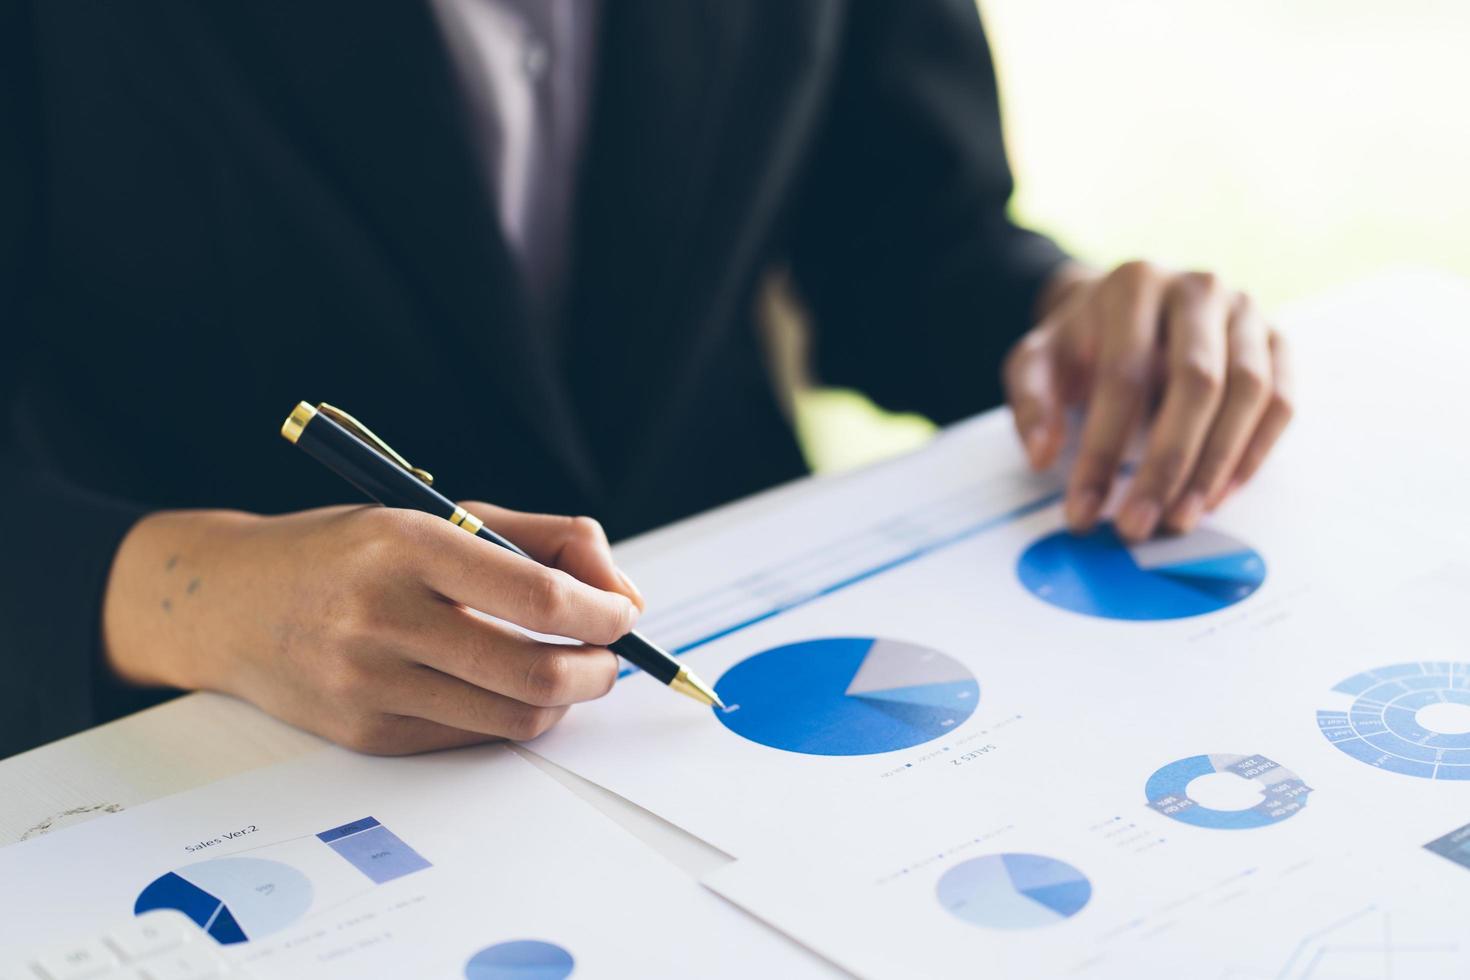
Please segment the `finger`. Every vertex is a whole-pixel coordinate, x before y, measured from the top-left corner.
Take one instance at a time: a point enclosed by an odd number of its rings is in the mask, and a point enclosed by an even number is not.
[[[1003,381],[1016,428],[1033,469],[1045,469],[1055,461],[1064,440],[1064,421],[1054,354],[1057,332],[1044,323],[1032,331],[1018,343],[1007,360],[1003,373]]]
[[[1159,273],[1145,263],[1130,263],[1115,269],[1099,287],[1100,338],[1096,355],[1095,374],[1084,423],[1078,459],[1068,484],[1066,518],[1073,531],[1087,531],[1096,523],[1109,492],[1146,397],[1159,322],[1161,290]]]
[[[1120,534],[1128,540],[1143,540],[1153,533],[1167,505],[1174,500],[1194,466],[1221,401],[1226,361],[1227,296],[1211,276],[1190,274],[1176,278],[1169,291],[1166,307],[1166,370],[1163,399],[1149,433],[1146,451],[1115,523]]]
[[[544,707],[558,707],[599,698],[611,691],[619,668],[617,656],[605,648],[540,642],[450,604],[438,604],[438,608],[404,640],[410,655],[421,664],[480,688],[529,704]]]
[[[534,738],[548,730],[566,713],[566,706],[543,706],[528,704],[482,688],[421,665],[399,684],[385,703],[388,710],[399,715],[420,719],[461,731],[478,734],[483,738],[502,738],[520,741]]]
[[[1233,305],[1228,332],[1228,348],[1224,398],[1194,470],[1181,494],[1168,508],[1163,523],[1173,533],[1183,533],[1193,529],[1206,511],[1217,505],[1266,409],[1272,386],[1272,360],[1269,345],[1269,329],[1254,304],[1246,296],[1240,296]]]
[[[1269,342],[1272,358],[1273,386],[1266,410],[1241,457],[1240,463],[1221,495],[1222,500],[1255,475],[1294,415],[1294,384],[1288,348],[1283,338],[1274,331],[1270,335]]]
[[[447,726],[424,718],[396,715],[381,715],[368,720],[360,721],[344,730],[334,741],[348,748],[367,754],[392,756],[413,754],[478,744],[494,740],[494,736]]]
[[[472,536],[444,520],[416,521],[412,531],[428,540],[412,550],[414,566],[427,586],[440,595],[536,632],[567,637],[596,645],[605,645],[630,632],[639,610],[626,596],[591,586],[558,569],[549,567]]]
[[[641,593],[630,579],[615,563],[607,537],[600,523],[590,518],[520,512],[477,501],[463,504],[470,512],[543,563],[558,568],[595,587],[624,594],[643,611],[645,603]]]

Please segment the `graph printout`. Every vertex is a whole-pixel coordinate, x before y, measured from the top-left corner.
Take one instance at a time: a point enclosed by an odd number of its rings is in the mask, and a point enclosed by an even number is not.
[[[0,880],[26,882],[26,887],[0,890],[0,976],[11,976],[7,955],[102,934],[132,914],[169,907],[190,916],[216,941],[219,954],[255,976],[296,980],[428,977],[476,980],[563,980],[574,975],[687,979],[689,963],[699,962],[701,976],[744,980],[752,969],[765,977],[827,978],[836,971],[758,922],[723,902],[529,764],[501,746],[406,759],[374,759],[330,748],[0,850]]]
[[[1362,451],[1350,435],[1306,420],[1259,479],[1191,534],[1130,546],[1106,524],[1083,538],[1065,532],[1056,484],[1004,464],[1013,434],[980,422],[951,432],[918,456],[836,480],[819,481],[633,543],[622,558],[657,610],[643,625],[718,687],[731,709],[675,716],[662,708],[667,693],[636,673],[530,748],[681,825],[739,859],[706,879],[711,887],[863,977],[971,976],[1046,978],[1411,976],[1426,980],[1470,977],[1462,913],[1470,904],[1461,828],[1470,809],[1470,780],[1454,779],[1470,721],[1458,697],[1467,573],[1448,567],[1443,535],[1403,508],[1373,506],[1374,480],[1329,495],[1299,491]]]
[[[918,785],[903,803],[854,812],[817,833],[762,843],[755,853],[707,877],[709,886],[862,977],[953,977],[963,964],[983,959],[994,976],[1099,980],[1175,975],[1223,980],[1251,978],[1388,977],[1459,980],[1470,975],[1470,945],[1463,919],[1470,902],[1470,782],[1344,752],[1318,720],[1319,705],[1371,699],[1353,737],[1393,734],[1378,749],[1398,760],[1429,751],[1443,767],[1470,721],[1460,710],[1459,609],[1470,570],[1446,565],[1384,593],[1358,611],[1325,594],[1292,602],[1290,616],[1239,641],[1222,670],[1219,648],[1207,658],[1138,658],[1130,681],[1176,694],[1129,700],[1123,685],[1097,691],[1108,709],[1075,722],[1037,751],[941,758],[958,773],[984,765],[986,780],[937,779]],[[1423,661],[1380,664],[1386,649],[1420,651]],[[1326,623],[1334,624],[1333,643],[1323,642]],[[979,714],[995,694],[986,684]],[[1208,700],[1183,696],[1203,686]],[[1058,670],[1057,688],[1073,683]],[[1250,741],[1228,742],[1245,730]]]
[[[530,749],[664,817],[736,858],[756,853],[804,825],[812,834],[947,790],[1009,800],[1098,799],[1087,787],[1104,772],[1125,814],[1152,800],[1172,823],[1240,829],[1282,821],[1320,802],[1320,777],[1289,750],[1319,705],[1299,701],[1341,681],[1343,663],[1289,681],[1285,675],[1337,650],[1352,590],[1391,588],[1404,567],[1402,534],[1386,526],[1360,527],[1350,501],[1278,492],[1271,479],[1294,480],[1286,459],[1192,533],[1129,545],[1106,522],[1084,537],[1064,530],[1058,477],[1026,471],[1005,417],[990,416],[950,431],[921,453],[850,476],[798,485],[632,543],[624,562],[649,595],[651,612],[639,629],[673,649],[720,692],[728,711],[670,710],[666,690],[633,672],[607,698],[580,707]],[[1330,596],[1332,614],[1303,650],[1286,648],[1287,623]],[[1221,760],[1239,746],[1273,763],[1273,770],[1243,776]],[[1268,742],[1259,724],[1274,703],[1293,742]],[[1201,723],[1217,718],[1251,722],[1205,730]]]

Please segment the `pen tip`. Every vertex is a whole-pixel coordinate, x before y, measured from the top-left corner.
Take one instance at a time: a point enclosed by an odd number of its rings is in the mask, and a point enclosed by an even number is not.
[[[726,710],[723,702],[711,687],[686,667],[682,667],[677,676],[668,684],[671,688],[704,704]]]

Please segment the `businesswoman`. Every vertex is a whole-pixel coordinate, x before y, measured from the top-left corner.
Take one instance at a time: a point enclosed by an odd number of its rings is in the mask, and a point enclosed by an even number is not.
[[[601,647],[635,623],[643,599],[612,562],[603,531],[629,535],[800,474],[804,464],[771,390],[751,316],[753,291],[769,269],[784,267],[814,321],[818,375],[946,423],[1008,398],[1033,465],[1054,463],[1069,406],[1082,408],[1081,454],[1069,476],[1066,519],[1081,530],[1097,522],[1130,435],[1145,428],[1148,450],[1116,519],[1128,538],[1187,529],[1255,472],[1290,415],[1284,348],[1249,299],[1209,276],[1132,262],[1110,272],[1085,268],[1005,215],[1011,189],[987,44],[971,0],[618,0],[95,4],[0,0],[0,520],[0,753],[52,739],[182,689],[220,689],[358,750],[399,753],[539,732],[613,683],[616,659]],[[433,517],[353,504],[336,477],[295,457],[275,433],[283,415],[303,396],[344,404],[452,486],[492,502],[465,505],[553,568],[492,548]],[[585,644],[545,646],[472,610]]]

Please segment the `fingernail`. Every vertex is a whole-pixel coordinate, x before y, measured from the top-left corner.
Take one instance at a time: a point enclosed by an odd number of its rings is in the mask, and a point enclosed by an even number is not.
[[[1069,526],[1075,530],[1086,531],[1096,522],[1101,503],[1101,496],[1097,491],[1088,489],[1069,496],[1066,508],[1066,516]]]
[[[1190,491],[1171,509],[1167,522],[1171,529],[1180,532],[1186,532],[1192,530],[1202,517],[1205,507],[1205,499],[1202,493],[1195,491]]]
[[[1153,531],[1160,515],[1160,506],[1152,499],[1140,498],[1129,502],[1120,513],[1116,523],[1119,531],[1124,537],[1134,540],[1142,540],[1148,537]]]
[[[1041,468],[1046,446],[1046,431],[1039,426],[1030,430],[1027,434],[1024,441],[1030,464],[1034,468]]]
[[[621,581],[630,594],[629,597],[637,607],[640,613],[646,610],[646,602],[641,592],[627,574],[620,569],[617,569],[617,573]]]
[[[1233,479],[1228,482],[1215,493],[1208,502],[1207,509],[1212,512],[1222,505],[1239,488],[1240,483]]]

